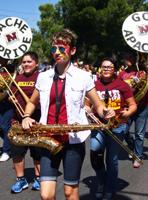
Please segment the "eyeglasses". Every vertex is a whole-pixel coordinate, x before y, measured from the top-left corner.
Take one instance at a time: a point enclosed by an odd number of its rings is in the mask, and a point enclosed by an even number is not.
[[[65,52],[65,48],[61,46],[57,47],[58,46],[55,46],[51,47],[50,51],[52,54],[56,53],[57,49],[61,52],[59,53],[64,53]]]
[[[102,66],[100,67],[104,70],[110,70],[114,69],[114,68],[113,64],[112,66]]]

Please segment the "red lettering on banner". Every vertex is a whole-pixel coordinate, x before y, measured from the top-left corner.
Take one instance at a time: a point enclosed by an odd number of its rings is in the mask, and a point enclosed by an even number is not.
[[[145,26],[138,26],[139,28],[140,33],[147,33],[148,31],[148,25],[143,25]]]
[[[13,40],[16,40],[17,39],[16,32],[12,32],[14,33],[8,34],[6,36],[8,42],[9,42]]]

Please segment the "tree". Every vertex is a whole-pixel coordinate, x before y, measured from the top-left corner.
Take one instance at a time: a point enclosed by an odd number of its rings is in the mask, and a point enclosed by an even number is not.
[[[143,4],[144,1],[138,0],[106,0],[108,1],[100,0],[80,0],[82,1],[76,0],[62,0],[59,5],[63,11],[64,21],[64,25],[70,28],[75,31],[78,35],[79,40],[78,44],[80,56],[85,60],[93,60],[96,56],[100,57],[106,55],[111,55],[115,53],[118,54],[119,51],[126,48],[127,45],[124,42],[121,30],[122,30],[122,25],[127,16],[134,12],[146,9],[146,4]]]
[[[49,4],[44,4],[39,7],[40,12],[41,12],[40,16],[40,20],[38,23],[39,31],[33,30],[33,38],[32,49],[38,52],[42,61],[46,60],[48,58],[50,61],[50,53],[51,41],[51,37],[53,33],[59,30],[63,27],[62,21],[58,15],[58,10],[53,5]]]
[[[40,48],[44,56],[49,56],[50,40],[51,36],[55,31],[59,30],[63,27],[69,28],[74,31],[75,31],[78,36],[78,57],[83,60],[87,62],[94,62],[98,58],[108,55],[117,54],[124,49],[128,48],[123,39],[122,32],[122,25],[125,19],[133,12],[147,10],[148,8],[148,3],[144,3],[144,0],[82,0],[62,0],[54,6],[50,4],[46,4],[39,7],[41,14],[41,19],[38,23],[39,28],[39,32],[35,32],[34,37],[34,41],[33,46]],[[34,43],[39,43],[35,45]]]

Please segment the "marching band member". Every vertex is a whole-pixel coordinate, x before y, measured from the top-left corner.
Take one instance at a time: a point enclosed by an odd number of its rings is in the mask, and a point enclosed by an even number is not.
[[[41,109],[41,117],[40,122],[43,124],[72,124],[76,123],[83,124],[88,123],[84,108],[84,98],[86,94],[91,100],[99,115],[108,119],[114,116],[115,112],[111,109],[109,109],[104,112],[105,107],[100,100],[96,92],[93,81],[89,73],[74,66],[71,61],[76,52],[76,36],[70,29],[65,29],[54,34],[52,40],[51,54],[55,62],[54,68],[41,73],[38,77],[35,89],[29,103],[27,103],[25,111],[25,117],[22,122],[23,129],[27,129],[35,123],[35,120],[30,117],[38,102],[40,99]],[[81,168],[84,160],[85,152],[85,142],[91,131],[83,131],[79,132],[72,132],[67,134],[69,135],[60,139],[65,142],[65,146],[60,152],[53,156],[48,150],[44,149],[42,150],[41,167],[41,200],[52,200],[56,198],[56,183],[59,172],[58,170],[61,160],[63,161],[64,179],[64,186],[65,198],[68,200],[79,200],[79,181],[81,172]]]
[[[107,107],[112,107],[116,113],[116,118],[119,114],[122,120],[118,127],[112,128],[111,127],[111,131],[122,141],[127,128],[127,118],[131,116],[135,112],[137,107],[131,90],[129,86],[123,81],[117,78],[115,71],[115,61],[111,58],[105,58],[101,61],[100,68],[100,74],[99,78],[95,83],[96,88],[99,96],[102,101],[104,101]],[[90,144],[91,152],[91,163],[94,170],[95,170],[98,181],[98,190],[96,196],[98,199],[109,200],[113,199],[116,191],[116,187],[118,174],[118,157],[120,149],[119,144],[108,135],[106,134],[104,130],[100,130],[96,131],[92,131],[91,138],[91,146]],[[104,152],[106,148],[106,166],[104,163]],[[126,108],[124,107],[126,102]],[[96,111],[94,111],[96,117]]]
[[[135,54],[129,53],[125,53],[123,57],[123,66],[124,68],[119,72],[118,76],[123,80],[129,84],[135,96],[137,92],[143,94],[141,93],[145,93],[146,94],[142,97],[140,94],[138,99],[136,101],[138,105],[138,108],[135,114],[131,116],[128,122],[129,126],[128,127],[128,131],[126,135],[126,140],[129,146],[130,146],[131,142],[131,139],[133,139],[133,148],[135,154],[141,159],[143,159],[143,148],[144,140],[146,129],[146,123],[148,115],[148,100],[147,102],[148,96],[148,90],[147,86],[144,88],[139,88],[138,85],[142,79],[146,81],[147,83],[147,74],[146,70],[140,68],[143,66],[139,66],[139,69],[137,69],[136,62],[136,56],[133,55]],[[133,122],[135,123],[135,129],[134,138],[132,138],[132,137],[129,131],[130,127]],[[133,164],[134,169],[135,168],[139,168],[141,166],[140,163],[135,160]],[[143,87],[145,85],[143,81],[142,83]],[[136,87],[133,86],[135,85]]]
[[[11,153],[13,161],[15,171],[17,176],[16,183],[12,185],[11,190],[12,193],[19,193],[23,190],[27,188],[28,188],[28,183],[26,179],[24,174],[25,160],[25,153],[26,155],[28,148],[30,151],[30,155],[33,159],[34,164],[35,176],[34,183],[33,181],[32,188],[34,190],[39,190],[40,188],[39,178],[40,174],[40,157],[41,155],[40,148],[36,147],[24,146],[19,146],[12,144],[11,145]],[[17,75],[15,80],[16,82],[26,95],[26,96],[30,98],[34,89],[35,84],[38,74],[38,56],[35,52],[29,51],[22,56],[21,60],[21,64],[23,71],[23,73]],[[18,89],[17,89],[15,85],[12,85],[12,90],[15,94],[16,99],[23,109],[25,108],[26,102],[26,101]],[[23,120],[18,112],[15,108],[14,113],[13,121],[17,121],[21,122]],[[33,114],[33,117],[38,121],[40,118],[40,110],[38,106],[37,108]]]

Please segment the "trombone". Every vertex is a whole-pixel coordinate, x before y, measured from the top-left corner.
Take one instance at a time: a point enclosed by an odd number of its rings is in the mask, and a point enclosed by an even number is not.
[[[142,160],[127,146],[114,134],[113,134],[111,130],[109,129],[112,125],[111,121],[109,119],[109,122],[105,125],[107,126],[103,128],[104,132],[107,134],[121,146],[130,156],[131,154],[131,156],[133,160],[137,160],[140,164],[143,164]],[[86,115],[95,123],[98,124],[102,124],[102,122],[100,122],[100,120],[91,112],[90,112],[85,108]],[[107,90],[106,89],[105,96],[105,103],[106,107],[107,107],[109,96],[107,95],[109,95]],[[85,102],[86,106],[90,106],[90,102],[88,98],[86,96],[85,98]],[[92,108],[91,109],[92,111]]]
[[[3,82],[7,88],[7,93],[9,96],[9,97],[15,106],[21,117],[25,116],[24,115],[24,111],[20,104],[18,102],[14,94],[6,80],[5,80],[1,74],[0,73],[0,78]],[[14,80],[12,76],[9,72],[5,67],[2,67],[8,75],[11,80],[11,84],[13,82],[18,90],[21,94],[26,102],[26,103],[29,102],[29,98],[27,96],[19,86],[15,80]]]
[[[113,132],[108,129],[110,128],[106,128],[104,127],[103,129],[105,132],[107,134],[119,144],[129,155],[131,155],[133,160],[137,160],[137,162],[140,162],[138,163],[143,164],[142,160],[131,150],[130,149],[128,146],[124,145],[124,144],[117,136],[112,133]],[[97,117],[94,117],[96,116],[92,113],[89,113],[85,108],[85,111],[88,117],[92,120],[97,124],[100,124],[101,123]]]

